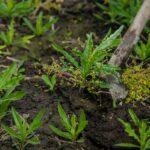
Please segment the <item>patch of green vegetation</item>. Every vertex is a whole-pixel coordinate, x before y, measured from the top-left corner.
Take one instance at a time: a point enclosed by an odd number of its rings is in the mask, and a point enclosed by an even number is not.
[[[26,18],[24,18],[24,21],[27,27],[32,31],[35,36],[40,36],[47,32],[52,26],[53,24],[57,22],[57,19],[55,18],[50,18],[48,22],[44,24],[43,25],[44,19],[43,12],[40,12],[38,16],[37,17],[36,21],[35,26]]]
[[[142,0],[108,0],[107,2],[108,6],[107,6],[103,4],[98,3],[98,2],[96,3],[99,8],[102,12],[102,13],[107,15],[108,17],[108,19],[107,19],[100,14],[98,13],[93,15],[97,16],[95,17],[101,20],[107,21],[107,23],[116,23],[120,25],[121,24],[129,25],[132,21],[140,7],[142,3]]]
[[[140,41],[138,45],[136,46],[135,51],[139,58],[143,61],[145,61],[150,58],[150,35],[149,35],[147,43],[145,43],[141,41]]]
[[[128,87],[129,91],[128,98],[127,97],[126,102],[142,101],[146,99],[150,96],[150,67],[146,68],[145,69],[140,66],[135,66],[133,67],[132,67],[125,69],[124,73],[122,75],[122,80],[127,87]]]
[[[96,91],[100,89],[98,88],[105,88],[109,86],[102,80],[100,80],[99,75],[116,73],[118,70],[118,68],[110,65],[106,63],[106,59],[110,56],[111,52],[110,52],[120,41],[118,38],[123,28],[124,27],[120,27],[115,33],[111,34],[110,35],[110,31],[101,42],[101,43],[95,46],[93,41],[92,34],[87,34],[87,39],[85,43],[85,47],[83,51],[79,50],[76,48],[72,49],[71,53],[68,52],[61,47],[55,44],[53,44],[53,48],[64,56],[67,61],[61,59],[62,67],[62,72],[64,72],[64,77],[66,73],[71,75],[68,79],[70,83],[74,86],[78,86],[82,88],[87,88],[89,92],[96,93],[100,93]],[[51,67],[57,69],[55,70],[59,70],[57,68],[61,65],[55,63],[55,67]],[[56,71],[57,72],[61,71],[60,70]]]
[[[27,119],[28,118],[23,117],[13,108],[12,107],[11,111],[15,125],[13,127],[9,127],[5,125],[2,125],[2,127],[11,137],[14,143],[18,150],[24,150],[25,148],[28,144],[32,144],[35,145],[40,143],[40,141],[37,135],[35,135],[35,131],[40,127],[42,123],[41,120],[44,114],[44,110],[41,110],[33,120],[31,124],[28,124]]]
[[[1,46],[0,44],[0,49],[3,49],[10,46],[26,47],[28,43],[29,44],[30,43],[30,39],[31,39],[35,36],[31,35],[27,35],[22,37],[18,37],[16,36],[16,32],[14,26],[15,22],[12,20],[10,24],[9,26],[8,24],[8,30],[5,32],[1,31],[0,34],[0,39],[3,44]]]
[[[86,117],[84,111],[81,111],[80,115],[79,120],[77,120],[77,116],[73,113],[69,119],[68,117],[64,110],[60,104],[58,104],[58,109],[59,115],[61,119],[62,127],[63,125],[66,131],[63,131],[59,129],[52,125],[50,125],[51,130],[57,135],[73,142],[83,142],[84,140],[83,138],[79,138],[79,136],[85,128],[87,126],[87,122]]]
[[[54,91],[54,90],[56,83],[56,76],[54,74],[50,79],[48,75],[42,75],[42,78],[46,85],[48,85],[50,91]]]
[[[21,68],[20,70],[16,63],[14,63],[5,70],[0,73],[0,119],[2,119],[5,115],[8,108],[11,102],[18,100],[19,100],[26,94],[22,91],[15,91],[15,89],[19,84],[20,82],[24,77],[21,72]]]
[[[136,115],[133,110],[129,109],[129,111],[128,111],[132,120],[132,121],[137,129],[137,130],[133,128],[130,122],[126,122],[120,118],[118,119],[121,124],[122,124],[125,129],[125,131],[128,135],[129,136],[135,140],[136,142],[136,144],[132,143],[123,143],[117,144],[114,146],[125,148],[131,148],[136,149],[134,148],[141,150],[146,150],[150,149],[150,127],[148,123],[144,120],[140,120]]]
[[[19,2],[15,0],[1,0],[0,3],[0,17],[7,17],[11,18],[16,17],[21,17],[25,15],[26,15],[32,11],[33,11],[34,8],[32,4],[32,0],[26,0],[26,1],[24,0]]]

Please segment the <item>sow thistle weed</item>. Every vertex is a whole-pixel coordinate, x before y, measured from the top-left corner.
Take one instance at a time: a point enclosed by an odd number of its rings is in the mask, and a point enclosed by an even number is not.
[[[40,127],[42,123],[41,120],[43,116],[45,111],[43,110],[40,111],[30,124],[29,125],[26,118],[21,116],[13,107],[11,110],[11,111],[15,125],[13,127],[9,127],[5,125],[2,125],[2,127],[11,137],[14,142],[14,143],[18,150],[24,150],[27,145],[29,144],[33,144],[33,145],[41,143],[37,135],[35,135],[35,131]]]
[[[43,21],[44,23],[44,19],[43,12],[40,12],[36,20],[36,22],[34,26],[27,18],[24,18],[24,21],[27,27],[32,31],[35,36],[40,36],[47,32],[52,26],[55,22],[56,24],[57,19],[55,18],[48,19],[50,20],[48,22],[44,24]]]
[[[0,3],[0,16],[4,18],[8,17],[9,18],[20,17],[26,15],[31,12],[34,8],[32,4],[32,0],[26,0],[26,1],[24,0],[20,2],[19,2],[16,0],[1,0]]]
[[[129,143],[123,143],[117,144],[114,146],[128,148],[133,148],[133,149],[135,148],[141,150],[146,150],[150,149],[150,127],[148,123],[149,122],[143,121],[145,120],[140,120],[136,115],[133,110],[129,109],[129,113],[132,120],[132,121],[137,129],[136,131],[129,122],[126,122],[120,118],[118,119],[120,123],[124,126],[125,130],[125,131],[128,135],[129,136],[133,138],[137,144]]]
[[[61,119],[61,122],[63,126],[65,129],[65,131],[63,131],[59,129],[52,125],[50,125],[51,130],[57,135],[70,141],[75,142],[82,142],[84,141],[83,138],[79,138],[79,136],[85,128],[86,127],[88,122],[87,123],[86,117],[84,111],[81,111],[80,116],[78,121],[77,118],[77,117],[74,113],[69,119],[68,117],[64,110],[60,104],[58,104],[58,109],[59,115]]]
[[[70,79],[76,84],[85,87],[89,87],[89,92],[94,85],[96,87],[94,88],[104,87],[108,87],[106,83],[105,85],[104,82],[99,80],[100,73],[103,74],[109,74],[116,73],[118,70],[119,69],[115,67],[104,63],[106,60],[106,58],[110,56],[110,50],[117,45],[120,40],[118,38],[123,28],[124,27],[120,27],[115,33],[111,34],[110,33],[110,32],[107,34],[99,45],[95,46],[94,45],[92,37],[92,34],[88,34],[87,37],[87,39],[85,45],[85,49],[82,51],[79,50],[75,48],[73,50],[73,56],[61,47],[55,44],[53,44],[53,48],[58,52],[64,55],[67,60],[69,61],[70,65],[67,66],[65,70],[72,74]],[[77,61],[77,58],[79,58],[79,61]],[[90,79],[90,80],[88,79],[89,77]]]
[[[42,78],[45,83],[49,88],[50,91],[53,91],[56,84],[56,76],[54,74],[50,79],[48,75],[42,75]]]
[[[146,61],[149,57],[150,59],[150,35],[149,35],[147,43],[145,43],[141,41],[140,42],[137,46],[136,45],[135,51],[138,56],[142,61]]]
[[[0,49],[7,48],[5,47],[13,46],[26,47],[28,43],[29,44],[30,43],[30,39],[31,39],[35,36],[29,35],[28,35],[21,37],[16,37],[15,31],[16,33],[14,26],[15,22],[12,20],[10,24],[9,26],[8,24],[8,30],[5,32],[1,31],[0,34],[0,39],[3,44],[4,45],[0,45]]]
[[[14,63],[5,70],[0,73],[0,119],[2,119],[5,115],[8,108],[11,102],[21,99],[25,94],[23,91],[15,91],[15,88],[19,85],[20,81],[25,77],[21,74],[21,68],[20,70],[16,63]]]
[[[108,22],[109,23],[125,24],[128,25],[132,22],[133,19],[140,7],[142,3],[142,0],[108,0],[108,6],[106,6],[103,4],[98,3],[98,2],[96,3],[100,10],[109,17]],[[102,17],[101,14],[97,13],[93,15],[95,16],[95,17],[101,20],[106,20],[105,17]]]

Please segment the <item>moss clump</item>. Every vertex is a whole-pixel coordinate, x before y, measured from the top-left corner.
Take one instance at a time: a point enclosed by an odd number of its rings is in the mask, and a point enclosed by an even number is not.
[[[133,67],[127,68],[123,74],[122,77],[122,79],[125,85],[128,87],[129,91],[128,97],[126,101],[127,102],[142,101],[146,99],[150,96],[150,66],[149,68],[145,68],[145,69],[140,66],[135,66]]]

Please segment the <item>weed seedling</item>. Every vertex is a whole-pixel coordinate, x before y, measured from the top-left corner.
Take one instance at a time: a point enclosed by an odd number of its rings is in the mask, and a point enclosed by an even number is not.
[[[57,45],[53,45],[53,48],[64,55],[68,60],[71,63],[78,69],[80,69],[81,73],[83,78],[86,78],[89,74],[90,76],[91,70],[92,72],[94,68],[96,70],[100,67],[97,67],[99,62],[103,62],[105,57],[109,55],[108,50],[110,50],[110,49],[118,44],[117,39],[117,38],[120,34],[123,28],[124,27],[120,27],[115,33],[110,35],[110,34],[106,36],[103,40],[98,46],[94,47],[92,36],[92,34],[88,34],[87,36],[87,40],[85,46],[86,44],[84,51],[82,52],[76,49],[75,51],[74,49],[75,54],[80,58],[80,63],[71,55],[66,51],[64,49]],[[102,68],[101,66],[101,70],[105,70],[106,72],[114,70],[116,68],[109,65],[107,67],[106,65]],[[108,69],[111,68],[113,68],[112,69]],[[100,65],[102,66],[102,64]]]
[[[104,87],[104,82],[99,80],[98,77],[99,75],[100,77],[100,73],[105,74],[112,74],[117,72],[118,70],[119,69],[115,67],[106,63],[105,65],[104,62],[106,62],[106,58],[110,55],[110,50],[117,45],[118,45],[119,40],[120,41],[118,37],[120,35],[123,28],[124,27],[120,27],[116,32],[112,34],[109,32],[104,38],[101,43],[96,46],[94,46],[93,37],[92,39],[92,34],[88,34],[87,37],[87,39],[85,43],[85,47],[83,51],[79,50],[75,48],[72,50],[73,55],[68,52],[61,47],[55,44],[53,44],[53,48],[58,52],[65,56],[65,57],[69,62],[66,68],[65,68],[67,73],[68,71],[72,76],[72,81],[70,81],[76,84],[74,85],[78,85],[81,87],[85,87],[89,89],[88,91],[92,90],[93,86],[95,90],[96,87],[97,89],[101,87],[104,88],[107,86],[107,87],[109,86],[105,84],[105,86]],[[90,77],[90,80],[87,79]],[[78,57],[79,61],[77,59]]]
[[[140,7],[142,2],[141,0],[108,0],[108,6],[104,6],[106,5],[100,3],[96,3],[99,8],[105,15],[109,17],[108,22],[109,23],[124,24],[129,25],[132,21],[133,19]],[[100,15],[102,14],[97,13],[93,15],[98,19],[103,20],[107,18],[104,17]]]
[[[148,40],[146,44],[141,41],[136,47],[135,50],[136,53],[142,61],[144,61],[149,58],[150,58],[150,34]]]
[[[53,91],[56,84],[56,76],[54,74],[50,79],[48,75],[42,75],[42,78],[46,85],[48,85],[50,91]]]
[[[33,120],[31,124],[28,124],[27,120],[26,118],[21,116],[13,107],[11,111],[15,125],[13,127],[9,127],[5,125],[2,125],[2,128],[10,135],[14,142],[18,150],[24,150],[25,147],[29,144],[34,144],[32,145],[39,144],[40,142],[40,141],[38,137],[34,132],[40,127],[42,123],[41,120],[44,114],[44,110],[41,110]]]
[[[43,35],[45,33],[51,28],[54,23],[56,23],[57,19],[55,18],[48,19],[50,20],[46,23],[44,25],[43,23],[44,19],[43,12],[40,12],[36,20],[35,26],[26,18],[24,18],[24,21],[28,28],[32,31],[34,35],[39,36]]]
[[[13,64],[7,68],[7,69],[0,73],[0,119],[5,116],[7,110],[11,102],[14,101],[21,99],[25,94],[23,91],[14,91],[17,86],[18,86],[20,82],[24,77],[21,73],[20,71],[21,71],[18,67],[16,63]]]
[[[31,40],[34,36],[33,35],[29,35],[22,37],[16,37],[15,32],[14,23],[16,23],[12,20],[9,26],[8,25],[8,30],[5,32],[1,31],[0,34],[0,39],[3,43],[4,44],[0,46],[1,49],[6,47],[13,46],[26,47],[26,45],[30,43],[30,38]]]
[[[10,17],[8,18],[20,17],[26,15],[31,12],[34,8],[32,5],[32,0],[26,0],[26,1],[24,0],[19,2],[15,0],[1,0],[0,3],[0,16],[3,17]]]
[[[125,121],[119,118],[120,119],[118,119],[120,123],[124,126],[125,130],[125,132],[137,142],[137,144],[129,143],[124,143],[116,144],[115,146],[119,147],[130,148],[134,148],[142,150],[146,150],[150,149],[150,128],[149,124],[145,121],[144,120],[140,120],[136,115],[133,110],[129,109],[129,113],[132,120],[132,121],[137,128],[139,130],[135,130],[131,125],[129,122],[125,122]]]
[[[80,116],[78,121],[77,118],[77,117],[74,113],[69,119],[68,117],[64,110],[60,104],[58,104],[58,109],[59,115],[61,119],[62,126],[64,127],[66,131],[63,131],[59,129],[52,125],[50,125],[51,130],[57,135],[61,137],[71,141],[74,142],[82,142],[84,141],[83,138],[79,138],[79,136],[85,128],[87,126],[87,122],[86,117],[84,111],[81,111]]]

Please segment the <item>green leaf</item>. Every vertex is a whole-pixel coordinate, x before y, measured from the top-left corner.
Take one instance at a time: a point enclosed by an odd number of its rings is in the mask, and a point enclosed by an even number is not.
[[[5,45],[0,45],[0,50],[5,48],[7,46]]]
[[[78,68],[79,66],[78,62],[73,58],[75,57],[73,57],[61,47],[55,44],[53,44],[52,47],[57,51],[64,55],[66,58],[66,60],[67,58],[69,62],[70,61],[74,66]]]
[[[61,137],[71,140],[72,140],[72,137],[70,133],[68,132],[64,132],[60,130],[52,125],[50,125],[51,130],[56,134]]]
[[[140,140],[138,136],[134,130],[131,126],[130,123],[128,123],[123,120],[119,118],[118,119],[123,125],[127,134],[131,137],[132,137],[139,142],[140,142]]]
[[[129,109],[128,111],[135,125],[138,126],[140,125],[140,121],[136,115],[133,110]]]
[[[39,144],[40,144],[40,140],[39,140],[38,136],[35,136],[33,137],[29,139],[28,139],[27,143],[34,145]]]
[[[88,123],[86,119],[86,117],[84,111],[82,110],[80,114],[80,116],[78,126],[76,133],[78,135],[84,130]]]
[[[44,32],[47,32],[52,26],[52,25],[56,23],[58,19],[54,18],[51,18],[43,27]]]
[[[71,125],[75,130],[77,123],[77,118],[75,114],[72,114],[71,119]]]
[[[85,79],[87,77],[90,72],[90,70],[92,66],[94,61],[93,58],[92,53],[93,55],[93,49],[94,51],[93,47],[93,43],[92,34],[88,34],[87,37],[85,50],[84,51],[80,58],[81,58],[81,69],[82,75]]]
[[[105,50],[111,48],[114,42],[121,33],[123,29],[123,27],[122,25],[119,29],[109,36],[110,37],[105,38],[105,40],[103,40],[99,46],[98,45],[95,51],[96,54],[98,52],[96,51]]]
[[[45,112],[45,109],[42,109],[36,116],[30,125],[28,130],[28,134],[30,134],[34,131],[38,129],[41,125],[42,124],[41,120]]]
[[[53,91],[54,87],[56,83],[56,76],[54,74],[49,80],[49,76],[47,75],[42,75],[42,78],[47,85],[48,85],[50,90]]]
[[[14,101],[19,100],[25,96],[25,92],[23,91],[15,91],[17,92],[10,93],[10,94],[5,96],[1,99],[2,101],[1,100],[0,104],[6,101]]]
[[[42,78],[47,85],[50,86],[51,86],[51,82],[48,76],[49,75],[42,75]]]
[[[113,146],[118,147],[131,148],[141,148],[139,146],[131,143],[119,143],[121,144],[116,144]]]
[[[36,21],[36,34],[38,35],[42,35],[44,31],[43,30],[43,12],[40,12]]]
[[[24,118],[20,115],[19,114],[13,107],[11,110],[13,118],[14,121],[16,126],[19,131],[22,138],[23,139],[27,136],[26,133],[26,129],[25,122],[26,122]]]
[[[66,128],[68,132],[70,131],[71,127],[69,120],[65,112],[60,104],[58,104],[58,111],[61,118],[62,123],[65,128]]]
[[[83,137],[82,139],[81,137],[80,139],[75,142],[81,143],[85,142],[84,141]]]
[[[13,130],[13,129],[8,127],[4,125],[2,125],[2,127],[10,136],[14,138],[21,139],[20,135],[18,134],[17,133],[17,132]]]
[[[33,33],[36,33],[36,31],[32,24],[27,18],[23,18],[23,19],[25,23],[28,27]]]

